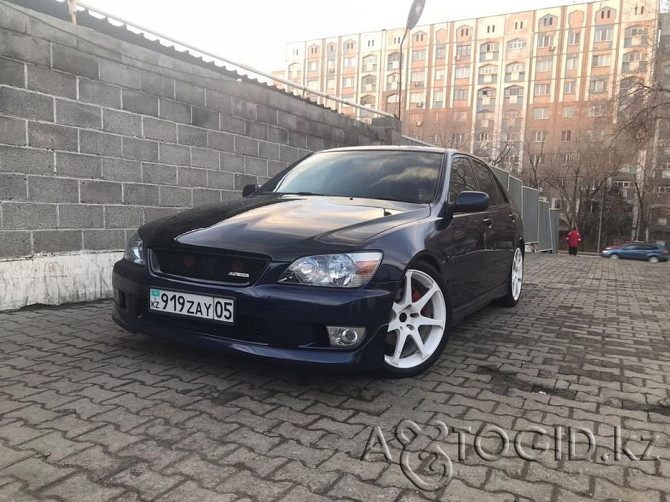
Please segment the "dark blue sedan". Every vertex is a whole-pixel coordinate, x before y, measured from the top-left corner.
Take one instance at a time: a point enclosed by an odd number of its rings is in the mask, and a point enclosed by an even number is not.
[[[647,261],[653,263],[664,262],[668,260],[669,251],[662,246],[655,243],[636,242],[632,242],[621,245],[606,247],[602,252],[602,257],[613,259],[630,259]]]
[[[432,365],[445,348],[449,329],[467,315],[494,301],[513,307],[521,297],[524,250],[520,215],[488,166],[476,157],[446,149],[409,147],[362,147],[331,150],[312,154],[278,174],[263,186],[247,185],[241,199],[197,208],[144,225],[129,242],[124,256],[114,267],[115,321],[126,329],[208,347],[279,360],[381,370],[395,377],[415,375]]]

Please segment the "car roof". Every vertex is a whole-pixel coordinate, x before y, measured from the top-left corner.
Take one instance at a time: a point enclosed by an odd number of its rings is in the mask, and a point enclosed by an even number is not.
[[[456,150],[437,147],[417,146],[395,145],[367,145],[365,146],[355,146],[343,147],[325,150],[322,151],[329,152],[366,151],[397,151],[420,152],[440,153],[444,154],[450,152],[456,152]]]

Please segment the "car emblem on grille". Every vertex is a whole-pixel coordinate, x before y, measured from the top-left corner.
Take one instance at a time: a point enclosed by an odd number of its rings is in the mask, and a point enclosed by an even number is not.
[[[244,267],[242,262],[238,261],[232,261],[231,263],[231,267],[232,271],[228,273],[228,276],[239,277],[244,278],[248,278],[251,276],[247,273],[243,272],[242,271]]]
[[[183,258],[184,267],[185,265],[187,268],[191,268],[194,266],[195,262],[195,260],[193,256],[187,255]]]

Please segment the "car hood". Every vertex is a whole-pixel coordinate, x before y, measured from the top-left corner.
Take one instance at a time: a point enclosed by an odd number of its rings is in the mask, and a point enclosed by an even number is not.
[[[346,251],[354,249],[373,236],[402,224],[428,217],[430,213],[430,206],[399,202],[343,197],[305,196],[270,194],[256,196],[193,209],[145,225],[139,230],[146,247],[161,247],[192,246],[266,255],[277,261],[288,261],[302,255]]]

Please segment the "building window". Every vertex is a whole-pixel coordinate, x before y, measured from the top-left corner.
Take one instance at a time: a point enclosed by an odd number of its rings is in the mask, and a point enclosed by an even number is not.
[[[436,59],[445,59],[447,50],[445,45],[444,44],[436,46]]]
[[[572,118],[574,114],[574,107],[572,106],[564,106],[562,112],[562,117],[565,118]]]
[[[471,46],[469,45],[457,45],[456,52],[456,56],[457,58],[464,57],[469,57],[471,53]]]
[[[467,120],[467,112],[460,111],[458,112],[454,112],[453,117],[455,122],[463,122]]]
[[[577,65],[578,59],[577,55],[568,55],[566,59],[566,69],[569,70],[573,70],[577,69]]]
[[[549,95],[550,93],[550,84],[546,83],[539,83],[535,85],[535,95],[538,96]]]
[[[293,49],[292,54],[294,56],[298,56],[299,54],[299,49]]]
[[[308,71],[314,71],[318,70],[318,61],[310,61],[308,64]]]
[[[377,71],[378,65],[378,57],[373,55],[363,57],[362,64],[362,71],[364,72]]]
[[[376,87],[377,79],[375,76],[369,75],[364,77],[363,76],[362,83],[363,91],[366,92],[372,92],[376,91]]]
[[[541,154],[533,154],[531,157],[531,161],[532,165],[536,166],[543,165],[544,163],[544,156]]]
[[[580,31],[572,31],[569,33],[568,44],[571,45],[576,45],[580,43]]]
[[[465,133],[452,133],[451,140],[451,142],[452,146],[457,147],[464,144],[465,142]]]
[[[594,40],[596,43],[601,42],[611,42],[613,38],[613,28],[610,26],[606,27],[596,28],[594,36]]]
[[[300,78],[302,73],[300,64],[296,63],[292,63],[294,64],[289,65],[288,72],[289,79],[293,79]]]
[[[426,56],[426,51],[424,50],[414,50],[412,56],[413,61],[421,61],[425,60]]]
[[[318,46],[314,45],[312,46],[311,46],[309,50],[310,54],[318,54]]]
[[[592,67],[606,67],[610,66],[611,60],[611,56],[608,54],[602,54],[600,55],[594,55],[592,58]]]
[[[433,108],[442,108],[444,105],[444,91],[440,90],[433,92]]]
[[[553,16],[545,16],[541,21],[543,26],[547,27],[553,25]]]
[[[553,35],[539,35],[538,38],[538,48],[550,48],[554,46],[554,39]]]
[[[606,111],[606,107],[600,104],[595,104],[597,105],[590,105],[587,109],[587,113],[588,117],[600,117],[604,116]]]
[[[623,58],[622,71],[624,73],[641,72],[645,72],[647,69],[646,54],[639,52],[633,52],[624,54]]]
[[[552,66],[553,60],[551,59],[539,59],[537,63],[537,66],[536,71],[539,72],[547,72],[552,70]]]
[[[352,41],[347,41],[345,44],[345,48],[347,51],[354,50],[355,43]]]
[[[458,66],[460,67],[456,67],[455,74],[455,78],[458,79],[465,78],[469,78],[470,74],[470,67],[468,66]]]
[[[370,47],[374,47],[375,45],[375,40],[373,39],[367,41],[367,46]]]
[[[607,91],[607,79],[603,78],[593,78],[590,83],[590,92],[595,94],[598,93],[603,93]]]
[[[523,29],[523,21],[515,21],[514,24],[514,29],[516,30]]]
[[[326,85],[327,83],[327,89],[330,90],[334,89],[335,87],[335,80],[333,79],[327,79]]]
[[[354,57],[350,57],[348,58],[344,58],[343,61],[343,67],[346,68],[352,68],[356,66],[356,58]]]
[[[495,31],[495,25],[488,25],[487,28],[487,33],[494,33]]]
[[[467,28],[462,28],[460,31],[460,35],[461,37],[465,37],[469,36],[469,29]]]
[[[354,83],[354,81],[353,77],[347,77],[343,79],[343,87],[353,87]]]
[[[609,9],[605,9],[600,12],[600,19],[611,19],[612,15],[612,11]]]
[[[507,46],[508,50],[517,50],[525,48],[527,45],[527,41],[522,39],[513,39],[507,43]]]
[[[422,32],[420,32],[414,35],[414,41],[416,42],[420,42],[424,41],[425,34]]]
[[[548,119],[549,117],[549,108],[544,107],[540,107],[538,108],[534,108],[532,113],[533,119]]]
[[[454,101],[462,101],[467,99],[468,92],[468,88],[455,88],[454,91]]]
[[[575,92],[575,81],[571,80],[564,82],[564,94],[568,95],[569,94],[574,94]]]
[[[445,78],[445,70],[443,69],[439,69],[435,70],[435,80],[437,81],[446,79]]]
[[[387,61],[387,70],[394,70],[399,69],[400,55],[399,53],[393,53],[388,56]]]
[[[422,69],[417,71],[413,71],[411,74],[410,80],[412,84],[413,87],[420,88],[424,88],[425,86],[425,73]]]
[[[319,90],[319,81],[318,79],[314,79],[312,80],[308,80],[307,85],[307,87],[313,90]]]
[[[561,132],[561,142],[570,142],[572,138],[572,131],[570,130],[564,130],[562,131]]]
[[[403,39],[399,36],[395,36],[397,37],[393,37],[392,43],[395,45],[399,45],[402,40]]]
[[[624,45],[626,48],[638,46],[647,46],[647,39],[648,29],[645,27],[630,27],[632,28],[627,28],[625,32]]]
[[[421,91],[416,93],[411,93],[410,96],[410,103],[414,105],[415,105],[416,108],[423,108],[424,104],[424,95]]]

